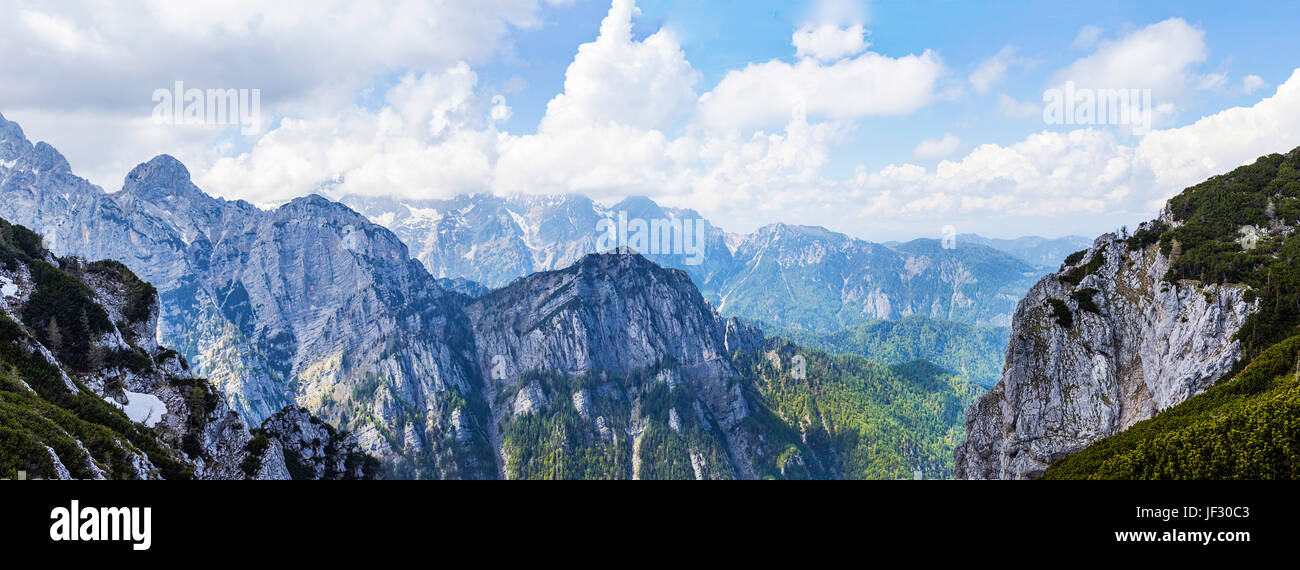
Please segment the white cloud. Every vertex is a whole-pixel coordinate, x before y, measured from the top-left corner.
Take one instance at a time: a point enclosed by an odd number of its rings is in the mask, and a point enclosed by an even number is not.
[[[1096,46],[1100,41],[1102,34],[1102,30],[1096,26],[1088,25],[1080,29],[1072,45],[1077,49],[1090,49]]]
[[[1208,73],[1198,77],[1196,87],[1200,90],[1208,90],[1212,91],[1222,89],[1227,83],[1227,73]]]
[[[861,235],[874,230],[916,235],[915,228],[958,222],[962,231],[998,231],[1016,216],[1016,230],[1045,232],[1094,231],[1097,225],[1150,214],[1159,201],[1193,183],[1264,154],[1300,146],[1300,73],[1253,107],[1227,110],[1178,129],[1155,130],[1139,141],[1099,129],[1035,133],[1013,144],[970,145],[949,133],[915,147],[917,161],[957,156],[928,168],[908,163],[860,170],[852,178],[827,179],[831,151],[853,128],[853,118],[905,114],[934,102],[943,64],[933,52],[896,58],[868,52],[829,63],[813,58],[754,64],[727,74],[712,92],[696,97],[699,78],[672,34],[662,31],[636,41],[629,27],[636,5],[629,0],[615,0],[596,40],[582,46],[566,74],[563,92],[551,101],[535,135],[502,132],[513,113],[505,96],[512,88],[483,87],[468,62],[451,61],[408,72],[385,94],[378,109],[357,108],[353,91],[346,98],[312,97],[319,104],[294,106],[246,152],[232,156],[228,147],[207,148],[205,130],[145,127],[147,112],[127,123],[90,109],[80,116],[29,109],[4,112],[35,134],[74,116],[83,140],[56,141],[80,171],[77,156],[95,156],[94,146],[131,155],[121,171],[158,152],[172,152],[187,162],[203,188],[227,197],[273,203],[327,186],[335,192],[441,198],[470,191],[583,192],[603,201],[644,193],[666,204],[690,206],[737,232],[777,220],[821,225]],[[1189,90],[1203,76],[1192,69],[1204,57],[1200,31],[1172,19],[1102,45],[1066,70],[1090,81],[1121,81],[1141,75],[1121,54],[1152,62],[1176,45],[1189,49],[1142,80]],[[209,23],[181,13],[168,27],[197,26],[195,43],[206,37],[256,37],[279,24],[271,11],[263,21],[217,13]],[[999,93],[997,111],[1011,117],[1033,117],[1039,106]],[[102,24],[68,18],[91,41],[116,37],[93,29]],[[319,91],[313,68],[290,80]],[[343,60],[347,78],[366,66]],[[498,45],[465,47],[463,53],[506,48]],[[384,54],[401,46],[358,48]],[[519,0],[508,5],[537,7],[538,3]]]
[[[1068,132],[1043,131],[1008,146],[982,144],[958,161],[942,161],[933,171],[913,164],[892,165],[872,172],[861,168],[852,183],[854,199],[866,205],[856,215],[877,220],[939,220],[982,219],[987,226],[988,214],[1017,217],[1053,229],[1052,223],[1067,223],[1073,227],[1055,226],[1054,233],[1085,227],[1086,220],[1133,220],[1149,218],[1172,196],[1186,187],[1255,160],[1258,156],[1288,151],[1300,145],[1300,68],[1271,96],[1253,106],[1228,109],[1179,128],[1152,131],[1134,145],[1122,143],[1113,132],[1095,129],[1080,129]]]
[[[197,176],[200,186],[224,197],[245,199],[257,203],[274,203],[315,191],[326,185],[340,193],[417,197],[444,196],[487,189],[497,136],[494,128],[483,128],[483,116],[499,110],[486,111],[474,91],[478,76],[463,62],[436,74],[407,74],[386,95],[384,107],[374,113],[358,108],[308,119],[284,119],[279,127],[265,134],[248,153],[218,159]]]
[[[22,24],[39,42],[65,53],[85,53],[90,45],[87,31],[78,29],[77,25],[66,19],[42,12],[27,9],[19,10],[19,20]]]
[[[960,147],[962,142],[960,138],[950,133],[945,133],[942,137],[938,138],[924,140],[915,147],[912,154],[918,160],[928,160],[946,157],[956,152]]]
[[[202,139],[217,145],[228,133],[220,128],[140,127],[153,111],[152,92],[183,79],[187,87],[260,89],[264,116],[324,116],[349,107],[360,90],[377,77],[399,68],[436,72],[460,61],[484,61],[510,52],[510,31],[541,26],[545,6],[569,4],[572,0],[483,0],[475,2],[403,2],[372,5],[341,0],[281,0],[274,2],[162,1],[140,0],[106,3],[99,0],[68,0],[12,10],[13,17],[0,18],[0,94],[6,116],[31,123],[30,131],[66,152],[70,161],[107,188],[116,188],[130,167],[152,156],[136,154],[145,149],[195,157],[203,151]]]
[[[977,93],[987,93],[993,85],[1002,79],[1011,64],[1015,62],[1014,49],[1010,46],[1005,46],[994,55],[980,63],[970,76],[969,80]]]
[[[865,51],[871,44],[865,39],[867,32],[861,24],[844,27],[833,24],[823,24],[815,25],[808,24],[795,31],[792,38],[792,43],[796,48],[796,56],[801,57],[811,57],[825,61],[833,61]]]
[[[921,54],[892,58],[872,52],[826,65],[811,59],[802,59],[792,64],[777,60],[756,64],[727,73],[715,89],[700,98],[700,116],[705,125],[724,128],[747,128],[779,124],[798,114],[840,120],[885,115],[904,115],[929,104],[937,98],[934,88],[944,68],[939,56],[928,50]]]
[[[1235,107],[1203,118],[1185,127],[1153,132],[1144,137],[1139,147],[1139,154],[1157,175],[1161,192],[1152,199],[1161,200],[1189,185],[1249,162],[1260,156],[1277,152],[1286,152],[1300,145],[1300,68],[1272,95],[1251,107]]]
[[[661,30],[642,41],[632,40],[632,17],[640,11],[631,0],[614,0],[595,41],[581,46],[565,77],[564,92],[550,101],[540,130],[551,130],[584,125],[600,125],[612,122],[648,129],[663,127],[690,113],[697,97],[694,88],[700,74],[691,67],[679,45],[668,31]]]
[[[1242,89],[1244,93],[1249,94],[1260,88],[1267,86],[1265,82],[1259,75],[1249,75],[1244,77],[1242,83]]]
[[[1203,31],[1188,24],[1182,19],[1172,18],[1137,30],[1118,40],[1102,42],[1095,52],[1078,60],[1056,74],[1052,80],[1055,87],[1071,81],[1080,89],[1150,89],[1156,104],[1175,104],[1195,82],[1194,67],[1207,59]]]
[[[506,99],[503,95],[496,95],[492,97],[492,105],[490,113],[490,117],[493,122],[503,122],[508,120],[513,116],[513,112]]]

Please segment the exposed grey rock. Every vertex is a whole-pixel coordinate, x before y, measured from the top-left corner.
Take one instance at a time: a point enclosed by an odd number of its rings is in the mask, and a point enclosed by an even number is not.
[[[967,412],[966,440],[955,452],[958,478],[1032,478],[1040,476],[1051,463],[1202,392],[1230,372],[1241,356],[1239,343],[1232,338],[1256,306],[1243,300],[1244,286],[1205,285],[1192,281],[1162,282],[1171,260],[1155,245],[1130,253],[1127,244],[1112,233],[1098,238],[1083,260],[1035,284],[1017,308],[1002,380]],[[1098,254],[1105,258],[1098,270],[1073,287],[1059,278],[1072,268],[1088,264]],[[1069,329],[1057,323],[1048,299],[1066,302],[1074,322]],[[1081,310],[1072,292],[1095,289],[1093,299],[1100,313]]]
[[[368,462],[355,435],[345,432],[339,432],[301,407],[288,407],[266,420],[261,426],[260,433],[267,435],[274,444],[267,450],[276,449],[279,456],[278,462],[285,464],[285,478],[302,479],[359,479],[374,478],[378,462]],[[264,454],[263,466],[269,461]]]
[[[254,426],[287,405],[303,405],[333,424],[354,428],[366,449],[428,476],[448,476],[433,464],[473,466],[455,459],[469,453],[449,435],[453,429],[440,409],[451,393],[468,394],[478,374],[473,365],[472,341],[458,307],[464,298],[444,291],[392,233],[339,204],[314,196],[298,199],[268,212],[244,202],[211,198],[193,185],[184,166],[165,154],[137,167],[128,175],[120,192],[108,194],[71,173],[65,160],[46,144],[29,144],[16,124],[0,119],[0,145],[6,157],[0,168],[0,216],[39,231],[55,254],[119,260],[157,288],[162,300],[156,339],[180,352],[199,375],[209,378],[226,394],[233,409]],[[421,465],[408,464],[404,458],[417,455],[431,459]],[[144,324],[124,336],[139,336],[151,326]]]
[[[584,417],[597,416],[591,428],[603,438],[627,437],[632,440],[634,477],[639,474],[639,441],[648,424],[640,416],[640,392],[630,393],[631,416],[625,425],[614,424],[602,411],[601,402],[621,401],[623,390],[614,388],[613,378],[656,370],[647,382],[689,388],[705,416],[722,430],[723,445],[732,450],[746,446],[752,436],[743,425],[749,409],[740,386],[740,376],[728,358],[725,341],[726,325],[682,271],[662,268],[635,253],[591,254],[568,269],[531,275],[484,296],[465,309],[474,329],[481,369],[491,370],[495,359],[502,373],[485,379],[485,396],[498,426],[521,413],[546,409],[550,404],[536,381],[526,379],[529,373],[540,372],[586,378],[583,389],[573,395],[574,405]],[[739,477],[753,476],[753,465],[739,463],[725,467]],[[500,393],[513,393],[513,401],[496,402]]]

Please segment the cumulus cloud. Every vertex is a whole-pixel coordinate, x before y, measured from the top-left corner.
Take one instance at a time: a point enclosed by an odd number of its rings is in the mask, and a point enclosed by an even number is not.
[[[801,57],[811,57],[825,61],[832,61],[860,53],[871,45],[866,39],[867,30],[860,24],[844,27],[833,24],[824,24],[814,25],[808,24],[796,30],[792,38],[792,43],[796,48],[796,56]]]
[[[73,165],[81,164],[104,187],[115,188],[131,166],[116,172],[109,165],[133,165],[151,156],[136,154],[145,150],[197,157],[228,135],[222,128],[141,127],[153,110],[152,92],[182,79],[188,87],[204,89],[260,89],[264,115],[319,116],[349,107],[360,90],[379,75],[392,72],[395,65],[422,71],[437,71],[461,61],[478,62],[510,52],[510,31],[541,26],[546,6],[570,4],[573,0],[484,0],[476,2],[405,2],[374,5],[338,0],[282,0],[274,2],[177,2],[130,0],[109,5],[97,0],[65,0],[15,9],[13,18],[0,18],[0,86],[5,115],[39,128],[40,137],[65,151]]]
[[[495,156],[496,130],[483,125],[483,103],[475,92],[478,76],[463,62],[438,73],[408,73],[386,94],[384,107],[374,112],[354,107],[349,111],[305,119],[284,119],[279,126],[262,137],[250,151],[231,157],[221,157],[197,177],[201,186],[226,197],[246,199],[256,203],[274,203],[325,188],[337,193],[415,197],[442,196],[485,190]]]
[[[1152,198],[1159,201],[1189,185],[1196,183],[1210,176],[1250,162],[1261,155],[1288,151],[1300,145],[1300,68],[1271,96],[1250,107],[1234,107],[1206,117],[1184,127],[1152,132],[1144,137],[1138,149],[1140,157],[1156,174],[1162,192]]]
[[[892,58],[872,52],[826,65],[808,57],[791,64],[777,59],[728,72],[714,89],[700,98],[700,117],[705,124],[721,128],[749,128],[782,123],[797,114],[840,120],[885,115],[904,115],[930,104],[938,98],[934,88],[945,67],[938,55],[928,50],[921,54]]]
[[[1244,93],[1249,94],[1262,87],[1266,86],[1265,81],[1259,75],[1249,75],[1244,77],[1242,83],[1242,89]]]
[[[566,72],[563,92],[551,101],[540,129],[547,130],[614,123],[647,129],[660,128],[690,112],[697,97],[694,88],[700,74],[691,66],[677,42],[667,30],[661,30],[642,41],[632,39],[632,17],[640,11],[632,0],[614,0],[594,42],[583,44]]]
[[[956,152],[961,147],[961,139],[950,133],[945,133],[942,137],[924,140],[915,147],[913,151],[913,157],[919,160],[928,160],[946,157]]]
[[[942,161],[932,170],[912,164],[892,165],[872,171],[861,168],[852,182],[853,195],[864,204],[859,216],[875,219],[954,219],[981,214],[1037,217],[1038,222],[1055,218],[1077,224],[1081,215],[1150,217],[1167,199],[1188,186],[1271,153],[1285,152],[1300,145],[1300,69],[1272,96],[1250,107],[1232,108],[1201,119],[1184,127],[1152,131],[1135,144],[1124,144],[1113,132],[1092,128],[1061,132],[1043,131],[1008,146],[981,144],[960,160]]]
[[[1194,67],[1206,59],[1204,32],[1176,17],[1138,29],[1118,40],[1102,42],[1095,52],[1074,62],[1054,75],[1053,84],[1057,86],[1072,82],[1080,89],[1150,89],[1158,105],[1162,103],[1176,104],[1189,87],[1196,84]]]
[[[944,64],[931,52],[894,58],[864,50],[834,58],[821,48],[797,60],[758,63],[727,73],[713,90],[698,96],[700,78],[672,34],[661,30],[638,40],[632,32],[635,2],[614,0],[595,40],[583,45],[566,72],[563,91],[551,100],[534,134],[503,132],[513,113],[504,91],[482,86],[470,62],[483,50],[506,49],[502,43],[464,47],[455,61],[428,60],[398,78],[375,105],[357,106],[354,91],[345,98],[311,97],[312,106],[292,106],[247,149],[203,145],[203,132],[176,128],[157,133],[139,124],[147,112],[124,124],[92,109],[80,115],[86,141],[55,141],[77,163],[78,144],[125,147],[133,155],[120,171],[159,151],[181,155],[205,189],[224,196],[269,204],[314,191],[419,197],[446,197],[466,192],[581,192],[608,202],[632,194],[647,194],[666,204],[692,207],[736,232],[774,221],[817,224],[862,235],[875,231],[916,234],[915,228],[967,220],[996,232],[1009,216],[1044,223],[1043,232],[1094,231],[1096,221],[1151,214],[1161,201],[1185,186],[1263,155],[1300,146],[1300,76],[1294,76],[1255,106],[1224,111],[1178,129],[1156,130],[1138,139],[1101,128],[1035,133],[1013,143],[972,145],[947,132],[912,149],[917,162],[954,157],[926,167],[911,163],[860,169],[852,177],[826,175],[834,147],[854,131],[856,118],[906,114],[933,103]],[[1204,77],[1193,69],[1205,56],[1199,30],[1171,19],[1104,43],[1052,79],[1086,82],[1125,82],[1190,90]],[[279,25],[273,10],[260,20],[241,17],[241,6],[202,22],[180,13],[165,29],[195,26],[193,42],[229,43],[229,37],[256,37]],[[119,46],[107,24],[58,15],[84,34],[77,40],[60,39],[60,24],[46,22],[42,58],[87,48],[77,41]],[[34,134],[75,115],[4,110]],[[998,112],[1011,118],[1039,115],[1039,105],[998,93]],[[1134,71],[1127,57],[1150,63],[1176,46],[1187,49],[1159,70]],[[289,81],[322,90],[309,69]],[[423,46],[358,47],[382,54]],[[1005,69],[983,75],[990,92]],[[506,28],[531,24],[523,19],[496,22]],[[539,2],[508,2],[526,13]],[[962,224],[961,231],[979,231],[981,226]],[[339,62],[346,69],[366,57]],[[842,32],[854,25],[833,20]],[[0,91],[24,88],[0,83]]]

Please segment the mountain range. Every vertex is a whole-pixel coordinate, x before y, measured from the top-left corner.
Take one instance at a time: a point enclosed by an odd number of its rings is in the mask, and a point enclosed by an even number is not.
[[[904,477],[918,470],[939,478],[952,475],[951,448],[960,440],[960,412],[980,392],[966,379],[929,365],[881,366],[856,355],[835,357],[765,337],[760,329],[720,315],[696,284],[710,281],[709,259],[687,271],[663,266],[630,251],[576,255],[568,265],[511,278],[509,285],[492,290],[461,277],[433,274],[410,254],[399,236],[340,203],[313,194],[270,210],[208,196],[193,184],[184,165],[165,154],[133,169],[118,192],[108,193],[73,174],[66,160],[49,145],[29,142],[15,123],[0,120],[0,215],[38,231],[55,257],[116,260],[159,292],[156,336],[211,382],[239,417],[265,434],[301,429],[302,419],[282,420],[280,413],[312,414],[331,429],[348,430],[362,452],[382,460],[385,475],[404,478],[593,477],[627,478]],[[805,254],[836,244],[850,251],[877,249],[826,231],[776,226],[766,246],[755,240],[754,273],[783,270],[769,259],[800,254],[783,248],[787,235],[811,235]],[[986,270],[949,261],[953,253],[919,246],[926,259],[910,261],[929,282],[943,282],[945,271],[964,283]],[[883,251],[882,280],[907,263],[899,255]],[[508,238],[493,254],[510,260]],[[259,454],[276,446],[253,436]],[[285,468],[301,474],[309,471],[293,460]],[[945,306],[942,292],[922,302]],[[491,228],[457,222],[463,231]]]
[[[584,255],[601,251],[602,221],[625,220],[609,226],[664,223],[663,241],[648,240],[632,247],[657,264],[685,270],[704,295],[725,316],[745,317],[796,329],[827,332],[858,324],[913,315],[984,325],[1008,326],[1016,302],[1043,271],[1036,263],[1074,244],[1074,239],[1017,242],[1012,251],[1036,260],[1030,262],[994,247],[963,239],[949,250],[938,240],[920,239],[890,246],[865,241],[819,227],[775,223],[744,235],[724,232],[692,210],[665,208],[644,197],[632,197],[607,207],[579,195],[503,197],[479,193],[446,200],[404,200],[346,195],[336,197],[373,221],[392,230],[435,277],[467,279],[493,289],[530,273],[565,268]],[[672,246],[700,244],[698,256]],[[635,231],[617,234],[628,238],[616,245],[628,245],[636,239]],[[1075,248],[1059,254],[1056,263]]]

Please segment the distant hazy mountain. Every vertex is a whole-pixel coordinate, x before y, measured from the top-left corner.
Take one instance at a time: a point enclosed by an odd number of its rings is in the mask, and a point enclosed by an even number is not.
[[[960,244],[954,249],[946,249],[936,240],[916,240],[893,248],[856,239],[821,228],[778,224],[762,228],[745,239],[736,250],[736,270],[721,288],[719,307],[723,314],[748,317],[786,327],[828,331],[881,319],[891,319],[917,314],[937,319],[1005,326],[1021,294],[1038,276],[1034,268],[1004,253],[978,245]]]
[[[903,364],[918,360],[926,360],[987,388],[992,386],[1000,379],[1010,331],[1008,327],[990,327],[930,319],[916,314],[902,319],[882,321],[858,325],[827,333],[768,327],[766,333],[783,337],[805,346],[838,354],[857,354],[869,359],[887,364]]]
[[[1048,271],[1056,270],[1068,255],[1090,247],[1092,240],[1081,236],[1067,236],[1053,239],[1034,236],[1029,236],[1012,239],[985,238],[976,234],[961,234],[957,236],[958,243],[965,242],[987,246],[1012,255],[1030,264]]]
[[[602,250],[603,220],[612,220],[632,247],[659,265],[685,270],[705,296],[726,316],[741,316],[795,328],[827,331],[865,322],[919,314],[938,319],[1006,326],[1017,301],[1042,270],[1015,257],[978,244],[960,242],[954,250],[943,249],[937,241],[919,240],[891,248],[816,227],[773,224],[748,235],[727,234],[689,210],[662,208],[646,197],[633,197],[607,208],[583,196],[514,196],[473,195],[447,200],[413,201],[345,196],[340,199],[376,222],[391,228],[436,277],[465,278],[494,288],[533,272],[564,268],[586,254]],[[639,220],[646,223],[685,224],[683,230],[670,230],[666,240],[635,243],[635,231],[621,231],[626,220],[632,226]],[[699,256],[690,255],[697,240],[703,244]],[[671,248],[686,243],[685,252]]]

